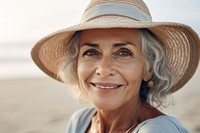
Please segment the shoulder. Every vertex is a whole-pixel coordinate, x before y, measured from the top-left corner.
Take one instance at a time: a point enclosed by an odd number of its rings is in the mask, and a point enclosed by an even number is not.
[[[88,119],[88,116],[92,115],[96,112],[95,108],[91,108],[88,107],[80,109],[73,113],[70,119],[71,120],[75,121],[76,120],[81,121],[86,119],[87,117]]]
[[[67,127],[67,132],[77,132],[86,130],[91,120],[91,119],[96,111],[95,108],[91,108],[87,107],[88,108],[84,108],[77,110],[79,111],[74,112],[70,119],[69,119]]]
[[[175,117],[169,116],[161,116],[151,119],[145,121],[138,125],[136,129],[136,133],[162,133],[160,132],[165,133],[189,133]]]

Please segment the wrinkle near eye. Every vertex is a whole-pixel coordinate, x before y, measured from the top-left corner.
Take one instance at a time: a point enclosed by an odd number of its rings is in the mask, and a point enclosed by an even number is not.
[[[82,57],[86,57],[99,56],[99,52],[97,50],[93,49],[89,49],[89,50],[84,51],[82,55]]]
[[[131,58],[134,54],[133,55],[132,51],[126,48],[121,48],[115,52],[115,54],[116,56],[128,58],[129,56]]]

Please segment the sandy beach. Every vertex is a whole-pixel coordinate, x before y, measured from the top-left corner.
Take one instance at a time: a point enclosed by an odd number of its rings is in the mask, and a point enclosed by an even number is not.
[[[67,90],[67,88],[62,84],[50,78],[26,78],[24,79],[2,80],[0,82],[0,133],[65,133],[66,124],[68,119],[73,112],[79,108],[86,105],[80,105]],[[171,106],[167,109],[163,109],[163,111],[170,115],[176,116],[182,123],[185,127],[189,129],[191,133],[200,133],[200,93],[199,84],[200,86],[199,78],[200,76],[198,71],[191,81],[181,90],[174,94],[175,105]]]

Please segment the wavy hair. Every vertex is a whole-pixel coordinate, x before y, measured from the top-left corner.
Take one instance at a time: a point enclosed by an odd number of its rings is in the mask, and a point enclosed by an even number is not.
[[[146,29],[141,29],[140,31],[141,37],[142,51],[145,57],[147,66],[153,71],[153,74],[150,80],[153,81],[154,85],[150,88],[148,87],[147,83],[144,82],[146,81],[142,81],[140,92],[141,99],[146,102],[150,103],[150,104],[155,106],[158,107],[162,105],[162,106],[166,106],[168,104],[167,101],[167,95],[170,94],[170,90],[172,86],[173,82],[173,76],[167,60],[166,57],[164,49],[161,43],[154,35],[153,33]]]
[[[154,86],[150,88],[148,87],[147,82],[143,81],[142,80],[140,91],[140,96],[143,102],[149,103],[151,105],[155,107],[166,106],[167,100],[167,95],[170,94],[170,89],[172,86],[173,81],[173,77],[168,65],[167,59],[166,58],[164,49],[158,39],[147,29],[139,29],[140,33],[141,49],[144,55],[146,64],[153,72],[152,79],[150,80],[154,82]],[[77,31],[69,42],[66,43],[66,56],[61,63],[58,72],[58,76],[63,82],[67,84],[68,87],[73,88],[72,90],[75,91],[76,96],[78,96],[78,97],[81,102],[85,101],[84,93],[83,92],[79,86],[77,74],[77,63],[78,59],[80,42],[79,43],[80,36],[80,32],[82,31]]]

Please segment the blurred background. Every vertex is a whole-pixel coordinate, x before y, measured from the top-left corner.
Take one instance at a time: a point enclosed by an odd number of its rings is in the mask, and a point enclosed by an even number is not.
[[[83,12],[90,0],[33,0],[0,0],[0,133],[64,133],[67,121],[73,111],[81,107],[87,105],[82,105],[75,101],[64,85],[48,77],[39,70],[32,61],[30,55],[30,50],[37,41],[43,37],[51,33],[56,31],[78,23]],[[166,109],[162,109],[165,113],[176,116],[191,133],[200,133],[200,97],[200,81],[200,67],[199,67],[193,78],[181,90],[174,94],[174,98],[175,104]],[[154,1],[144,0],[148,6],[152,15],[153,21],[169,21],[183,23],[189,25],[200,35],[200,19],[199,15],[200,9],[200,0],[172,0]]]

